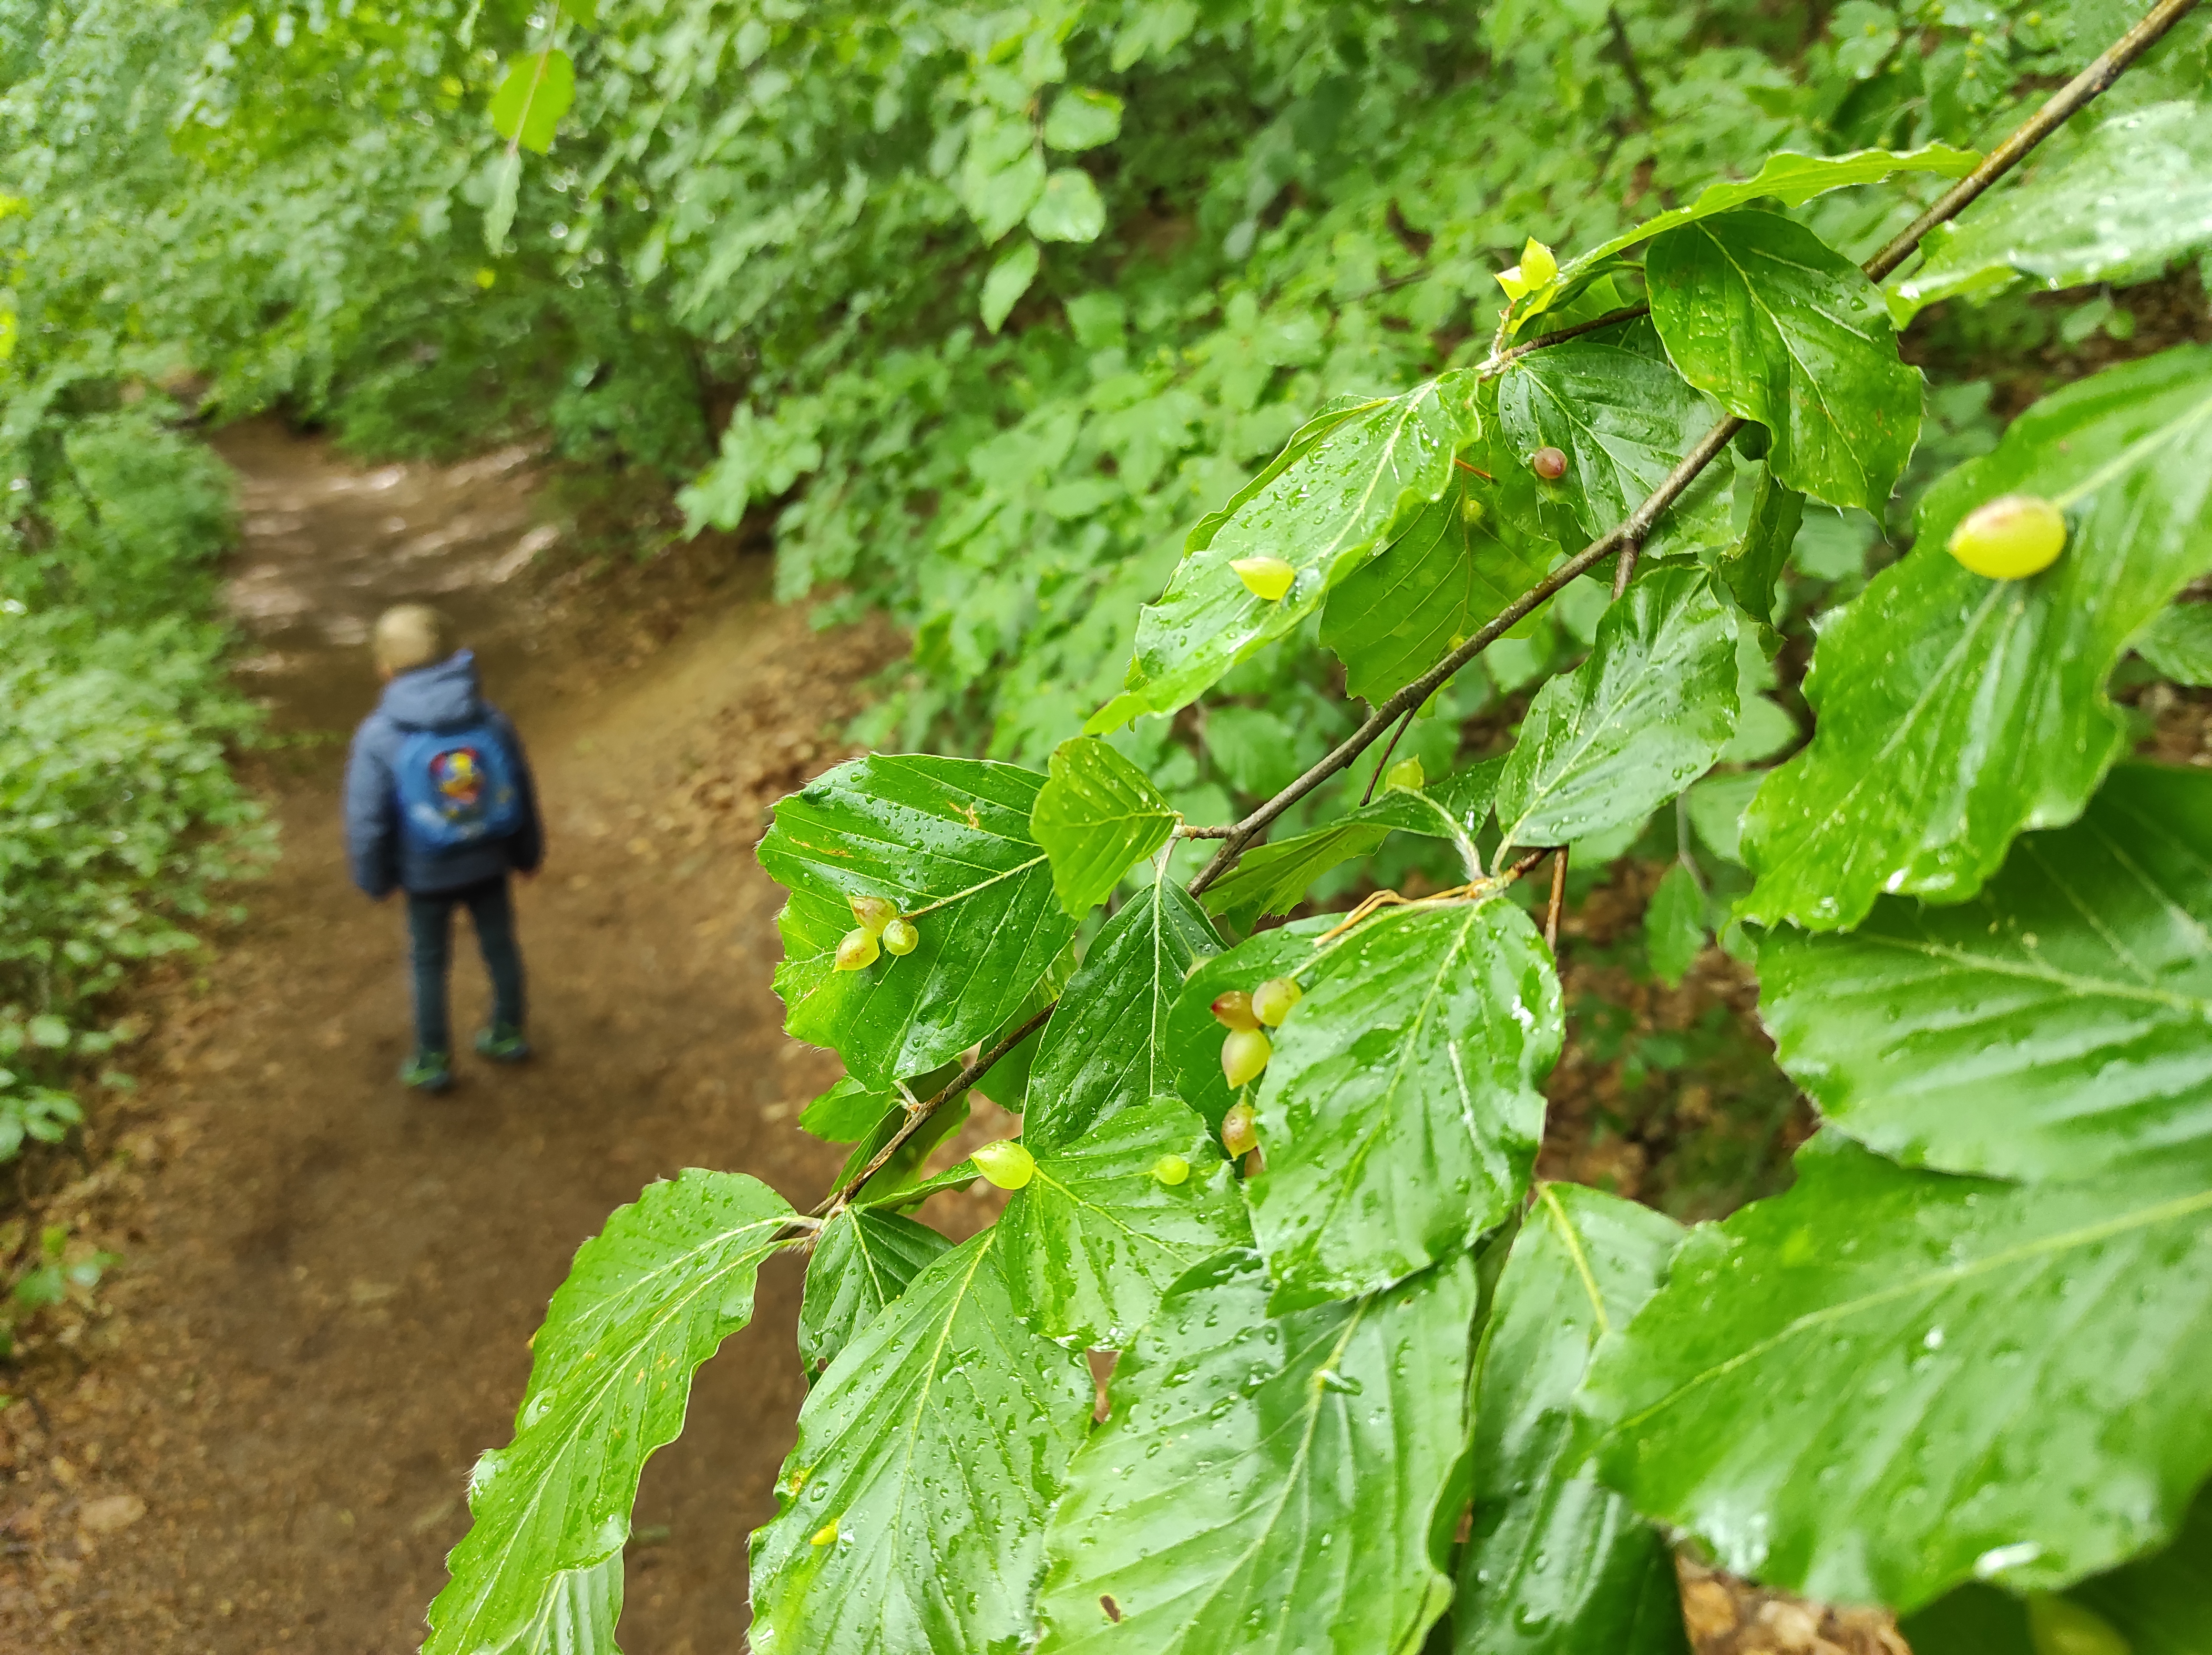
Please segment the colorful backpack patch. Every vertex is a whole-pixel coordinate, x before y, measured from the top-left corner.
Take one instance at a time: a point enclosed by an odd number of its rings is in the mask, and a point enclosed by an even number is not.
[[[521,802],[514,761],[500,731],[487,720],[455,731],[410,731],[403,740],[398,759],[398,791],[403,828],[412,848],[434,854],[510,836],[522,826]]]

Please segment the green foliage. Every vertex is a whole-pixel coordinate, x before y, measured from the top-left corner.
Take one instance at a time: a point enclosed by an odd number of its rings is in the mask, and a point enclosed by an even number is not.
[[[1793,209],[1833,190],[1882,180],[1899,173],[1923,173],[1954,178],[1971,172],[1979,158],[1975,153],[1938,142],[1906,153],[1869,149],[1834,156],[1782,152],[1768,156],[1749,179],[1708,184],[1691,203],[1662,213],[1579,253],[1559,269],[1553,282],[1534,289],[1516,312],[1524,317],[1541,314],[1628,249],[1681,227],[1771,198]]]
[[[1451,842],[1460,852],[1462,870],[1470,879],[1480,876],[1483,866],[1476,840],[1488,817],[1503,760],[1475,765],[1426,789],[1391,788],[1320,830],[1279,840],[1246,852],[1236,870],[1208,889],[1204,899],[1208,908],[1248,927],[1258,916],[1290,912],[1323,873],[1348,858],[1367,855],[1378,847],[1392,831],[1402,831]]]
[[[1731,413],[1764,426],[1771,436],[1770,469],[1784,483],[1835,505],[1879,508],[1887,499],[1918,436],[1922,387],[1919,373],[1898,360],[1890,318],[1879,291],[1852,263],[1803,226],[1778,215],[1745,209],[1668,231],[1652,242],[1646,263],[1654,324],[1670,359],[1690,384],[1712,395]]]
[[[1449,1597],[1430,1543],[1438,1503],[1465,1435],[1468,1341],[1476,1307],[1475,1269],[1464,1255],[1383,1293],[1277,1318],[1268,1315],[1269,1278],[1257,1255],[1228,1252],[1181,1280],[1115,1373],[1108,1421],[1074,1458],[1067,1493],[1053,1515],[1038,1610],[1044,1652],[1103,1647],[1164,1652],[1221,1648],[1291,1652],[1322,1638],[1338,1647],[1411,1652]]]
[[[818,1236],[809,1266],[799,1322],[799,1349],[810,1379],[817,1377],[884,1306],[899,1297],[918,1273],[951,1246],[939,1233],[898,1214],[849,1207],[831,1217]]]
[[[2133,643],[2136,649],[2155,671],[2178,683],[2201,688],[2212,687],[2212,603],[2172,605],[2155,617]]]
[[[1599,1648],[1634,1655],[1688,1655],[1672,1559],[1665,1543],[1620,1496],[1572,1472],[1572,1401],[1598,1338],[1628,1323],[1657,1285],[1681,1232],[1652,1210],[1576,1185],[1546,1185],[1512,1244],[1482,1343],[1474,1399],[1473,1505],[1468,1541],[1460,1565],[1455,1648],[1475,1655],[1565,1655]]]
[[[1647,908],[1644,919],[1645,951],[1654,975],[1669,987],[1679,986],[1705,947],[1709,936],[1705,918],[1706,900],[1691,862],[1680,861],[1663,876]]]
[[[113,1048],[129,1031],[103,1025],[98,1005],[136,963],[195,946],[187,926],[210,915],[221,885],[258,867],[267,849],[260,810],[228,770],[225,747],[256,728],[256,714],[222,682],[216,636],[177,620],[102,626],[99,609],[122,595],[94,586],[103,603],[66,603],[32,614],[13,599],[0,603],[0,1161],[16,1155],[26,1137],[54,1142],[80,1114],[63,1082],[70,1068]]]
[[[1301,428],[1275,462],[1193,530],[1166,592],[1141,613],[1127,688],[1088,722],[1093,732],[1112,729],[1140,712],[1174,712],[1260,648],[1291,633],[1340,583],[1443,496],[1450,482],[1454,450],[1472,433],[1473,385],[1461,376],[1427,383],[1396,397],[1371,399],[1325,412]],[[1297,572],[1288,594],[1270,600],[1249,589],[1231,564],[1257,555],[1281,558]]]
[[[1621,1337],[1600,1351],[1582,1396],[1600,1476],[1648,1515],[1698,1533],[1724,1567],[1823,1598],[1917,1608],[1961,1581],[1993,1578],[2021,1588],[2059,1586],[2160,1543],[2212,1465],[2212,1424],[2197,1375],[2212,1353],[2212,1164],[2201,1151],[2169,1156],[2154,1168],[2032,1187],[1905,1169],[1826,1132],[1798,1155],[1796,1187],[1690,1235],[1659,1289]]]
[[[1025,1139],[1040,1152],[1079,1141],[1094,1126],[1128,1106],[1173,1094],[1164,1027],[1187,976],[1220,947],[1218,936],[1182,888],[1161,879],[1124,904],[1095,938],[1042,1036],[1031,1074],[1024,1113]]]
[[[509,69],[491,97],[488,113],[497,136],[541,156],[548,152],[559,122],[574,101],[575,80],[573,61],[567,52],[550,48],[524,56]]]
[[[854,1337],[810,1393],[778,1492],[778,1514],[755,1534],[751,1558],[754,1648],[980,1652],[1011,1644],[1028,1624],[1030,1584],[1042,1560],[1045,1519],[1087,1420],[1091,1387],[1079,1357],[1023,1330],[1016,1321],[1004,1271],[1005,1234],[994,1227],[937,1258]]]
[[[1504,848],[1562,844],[1638,822],[1711,767],[1735,731],[1738,714],[1735,610],[1696,568],[1666,568],[1633,586],[1623,604],[1607,609],[1590,656],[1574,674],[1552,680],[1540,691],[1498,785],[1497,807]]]
[[[2212,351],[2182,346],[2058,391],[2016,421],[1994,453],[1955,470],[1923,500],[1917,547],[1822,632],[1806,695],[1820,714],[1813,743],[1763,788],[1747,820],[1747,848],[1760,880],[1743,911],[1746,918],[1828,929],[1857,924],[1881,892],[1962,901],[1979,889],[2019,831],[2072,821],[2127,743],[2124,724],[2106,698],[2105,682],[2130,642],[2190,580],[2212,568]],[[2039,492],[2069,512],[2069,543],[2056,566],[2024,581],[1996,581],[1969,573],[1943,549],[1951,530],[1975,503],[2021,490]]]
[[[1250,1244],[1250,1227],[1229,1167],[1201,1119],[1181,1100],[1167,1095],[1121,1109],[1064,1149],[1038,1155],[1034,1179],[1017,1193],[1000,1221],[1016,1311],[1036,1331],[1060,1343],[1119,1349],[1150,1321],[1162,1294],[1185,1270],[1228,1246]],[[1188,1172],[1179,1184],[1164,1184],[1154,1170],[1163,1155],[1182,1156]]]
[[[1042,779],[1009,765],[928,757],[866,757],[836,768],[777,806],[774,825],[760,848],[761,864],[793,892],[777,922],[787,950],[775,984],[787,1007],[787,1031],[834,1046],[854,1075],[877,1087],[930,1069],[1003,1028],[1073,935],[1074,926],[1055,900],[1047,856],[1029,833]],[[835,970],[836,943],[854,925],[851,897],[887,896],[918,926],[921,944],[903,959],[886,955],[862,971]]]
[[[2203,1613],[2212,1591],[2212,1491],[2201,1493],[2175,1543],[2161,1552],[2084,1581],[2063,1594],[2034,1593],[2025,1601],[1987,1586],[1966,1585],[1900,1624],[1917,1655],[2039,1655],[2050,1649],[2118,1647],[2112,1640],[2123,1640],[2132,1655],[2203,1655],[2212,1645],[2212,1627]],[[2060,1630],[2075,1633],[2073,1641],[2052,1637]],[[2092,1646],[2079,1641],[2085,1637],[2101,1637],[2105,1642]]]
[[[1349,693],[1378,703],[1421,676],[1446,651],[1489,622],[1547,570],[1550,546],[1500,521],[1464,478],[1419,515],[1382,552],[1346,577],[1331,594],[1322,617],[1320,641],[1343,662]]]
[[[692,1372],[730,1335],[750,1321],[757,1271],[793,1213],[780,1197],[751,1178],[692,1169],[675,1181],[655,1184],[580,1249],[534,1343],[532,1373],[510,1446],[485,1454],[470,1476],[470,1505],[475,1525],[447,1560],[453,1579],[430,1609],[431,1653],[490,1648],[609,1647],[621,1597],[621,1558],[644,1459],[681,1431]]]
[[[2134,765],[2117,771],[2076,825],[2019,840],[2003,869],[1971,903],[1942,909],[1885,898],[1859,929],[1844,937],[1770,931],[1760,950],[1763,1009],[1784,1064],[1838,1128],[1907,1164],[2045,1181],[2091,1175],[2162,1156],[2212,1137],[2212,958],[2203,942],[2212,925],[2212,775]]]
[[[1499,379],[1498,403],[1503,445],[1494,459],[1500,471],[1526,464],[1525,457],[1547,446],[1566,455],[1566,470],[1556,482],[1531,482],[1542,530],[1559,544],[1578,544],[1604,534],[1643,501],[1715,422],[1717,405],[1669,367],[1648,324],[1639,322],[1525,356],[1510,364]],[[1727,539],[1727,501],[1716,474],[1662,518],[1644,549],[1662,553],[1679,544],[1714,543]],[[1510,597],[1529,584],[1526,579],[1514,582]]]
[[[1291,976],[1306,992],[1276,1037],[1274,1054],[1255,1098],[1267,1172],[1251,1186],[1254,1227],[1277,1284],[1275,1305],[1294,1308],[1379,1288],[1462,1250],[1510,1213],[1527,1179],[1543,1116],[1540,1083],[1560,1049],[1560,1001],[1535,930],[1516,906],[1495,900],[1381,917],[1287,967],[1279,959],[1243,978],[1248,988],[1272,976]],[[1234,971],[1242,949],[1221,956],[1216,979]]]
[[[2155,276],[2175,258],[2204,244],[2212,231],[2212,141],[2198,104],[2174,100],[2105,122],[2061,162],[2039,173],[1961,226],[1942,226],[1924,246],[1926,258],[1894,290],[1901,321],[1926,304],[1960,294],[1990,294],[2027,276],[2051,290]]]
[[[759,858],[782,885],[787,1028],[848,1067],[802,1124],[854,1149],[836,1191],[782,1243],[811,1246],[800,1334],[813,1385],[753,1565],[756,1648],[1680,1651],[1668,1536],[1773,1584],[1911,1611],[1979,1583],[2048,1636],[2118,1568],[2186,1605],[2165,1562],[2212,1464],[2212,1167],[2203,1139],[2205,791],[2193,775],[2130,766],[2106,682],[2206,568],[2206,353],[2166,340],[1999,425],[1948,357],[2034,325],[2032,306],[1945,300],[1908,366],[1888,294],[1859,264],[2040,98],[2119,31],[2106,10],[1844,7],[1814,39],[1770,8],[1489,9],[1472,30],[1422,8],[1355,5],[1310,14],[1103,2],[1079,10],[775,13],[637,5],[574,40],[578,95],[548,157],[592,154],[591,198],[638,206],[631,276],[663,292],[738,404],[686,505],[699,523],[772,515],[787,596],[833,582],[912,625],[914,657],[872,733],[987,746],[997,758],[868,755],[781,802]],[[1762,1004],[1791,1071],[1834,1119],[1796,1156],[1794,1186],[1690,1231],[1608,1194],[1534,1180],[1561,1051],[1651,1073],[1756,1044],[1723,1013],[1680,1039],[1565,996],[1524,875],[1571,845],[1571,900],[1633,849],[1674,860],[1623,962],[1679,983],[1709,937],[1766,968]],[[1966,512],[2022,491],[2070,512],[2066,555],[2027,581],[1972,576],[1944,549]],[[2128,76],[2117,113],[2200,96],[2212,31],[2192,23]],[[572,1639],[604,1645],[605,1551],[534,1564]],[[921,931],[915,953],[836,970],[855,896],[888,898]],[[906,1215],[983,1169],[1011,1198],[958,1247]],[[1024,1133],[933,1172],[974,1083],[1023,1114]],[[2050,175],[1981,196],[1958,233],[2079,167],[2113,164],[2097,137],[2060,138]],[[2108,268],[2142,272],[2200,244],[2130,211]],[[1116,1353],[1103,1419],[1076,1348]],[[1791,680],[1809,653],[1810,746]]]
[[[1110,894],[1133,862],[1152,855],[1168,841],[1176,823],[1176,811],[1134,765],[1103,743],[1080,737],[1062,744],[1052,755],[1049,778],[1037,796],[1030,823],[1035,840],[1051,858],[1054,888],[1067,914],[1079,919]]]

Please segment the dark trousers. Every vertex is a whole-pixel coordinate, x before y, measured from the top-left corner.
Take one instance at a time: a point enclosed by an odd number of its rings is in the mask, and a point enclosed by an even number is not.
[[[417,1048],[424,1052],[451,1051],[448,995],[453,910],[463,906],[469,910],[494,993],[494,1021],[520,1030],[524,1021],[524,982],[507,876],[502,875],[465,888],[431,894],[407,894]]]

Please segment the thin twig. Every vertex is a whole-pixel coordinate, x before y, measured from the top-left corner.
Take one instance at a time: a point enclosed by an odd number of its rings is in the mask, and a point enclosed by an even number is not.
[[[2198,0],[2160,0],[2138,22],[2011,134],[1978,165],[1864,265],[1869,278],[1880,282],[1904,263],[1930,229],[1955,217],[2075,112],[2106,89],[2194,8]]]
[[[1530,353],[1559,344],[1589,333],[1649,314],[1650,305],[1638,302],[1593,318],[1548,332],[1513,346],[1494,350],[1477,369],[1479,378],[1492,379],[1509,363]]]
[[[1174,837],[1190,840],[1226,839],[1235,831],[1233,826],[1194,826],[1179,823],[1174,830]]]
[[[1556,959],[1559,933],[1570,851],[1568,846],[1561,846],[1554,852],[1551,888],[1544,931],[1547,948]]]
[[[1370,803],[1392,753],[1413,720],[1418,709],[1408,710],[1394,731],[1376,765],[1361,799],[1362,807]]]
[[[1624,594],[1634,573],[1640,549],[1639,543],[1631,538],[1620,547],[1611,590],[1612,597],[1617,600]]]
[[[1057,1002],[1036,1013],[1019,1028],[963,1066],[945,1087],[915,1108],[908,1108],[901,1127],[857,1174],[846,1181],[813,1210],[817,1217],[831,1212],[868,1181],[889,1160],[946,1101],[971,1087],[982,1075],[1046,1021]]]
[[[1576,555],[1522,594],[1431,669],[1381,704],[1353,733],[1298,779],[1236,824],[1223,847],[1191,882],[1190,891],[1197,894],[1222,876],[1253,838],[1296,802],[1352,761],[1409,709],[1418,707],[1456,672],[1544,602],[1618,549],[1624,537],[1639,540],[1648,534],[1652,524],[1683,492],[1743,423],[1730,417],[1710,431],[1626,521]]]
[[[1560,565],[1416,680],[1379,705],[1352,734],[1293,782],[1240,821],[1188,888],[1195,895],[1227,873],[1249,844],[1291,804],[1349,764],[1408,709],[1420,704],[1498,637],[1604,558],[1645,540],[1657,519],[1719,454],[1746,421],[1732,416],[1717,422],[1626,520]],[[2104,89],[2199,2],[2196,0],[2160,0],[2153,10],[2002,143],[1984,161],[1863,268],[1870,279],[1880,280],[1901,264],[1929,229],[1951,219],[2014,166],[2063,120]],[[1602,325],[1646,309],[1640,306],[1584,326]]]

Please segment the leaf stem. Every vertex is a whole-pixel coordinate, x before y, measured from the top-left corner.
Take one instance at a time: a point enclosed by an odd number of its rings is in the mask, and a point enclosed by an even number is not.
[[[1397,725],[1376,766],[1361,800],[1362,807],[1371,802],[1384,770],[1395,747],[1408,728],[1415,715],[1416,709],[1408,711]]]
[[[1553,853],[1552,880],[1544,930],[1545,940],[1556,961],[1559,933],[1570,851],[1570,846],[1561,846]]]
[[[1227,874],[1249,845],[1289,807],[1352,761],[1410,708],[1413,709],[1513,626],[1603,559],[1643,543],[1658,518],[1719,454],[1746,421],[1732,415],[1717,422],[1626,520],[1560,565],[1420,676],[1378,705],[1354,732],[1297,779],[1233,826],[1218,852],[1188,886],[1194,895]],[[1869,279],[1879,281],[1901,264],[1929,230],[1955,216],[2014,167],[2063,122],[2110,85],[2197,3],[2197,0],[2160,0],[2147,15],[2002,142],[1983,162],[1863,267]],[[1505,350],[1494,349],[1485,370],[1532,349],[1646,312],[1641,305]],[[1632,573],[1633,553],[1623,558]]]
[[[1638,542],[1631,538],[1620,547],[1610,592],[1612,598],[1617,600],[1623,596],[1634,573],[1640,549]]]

